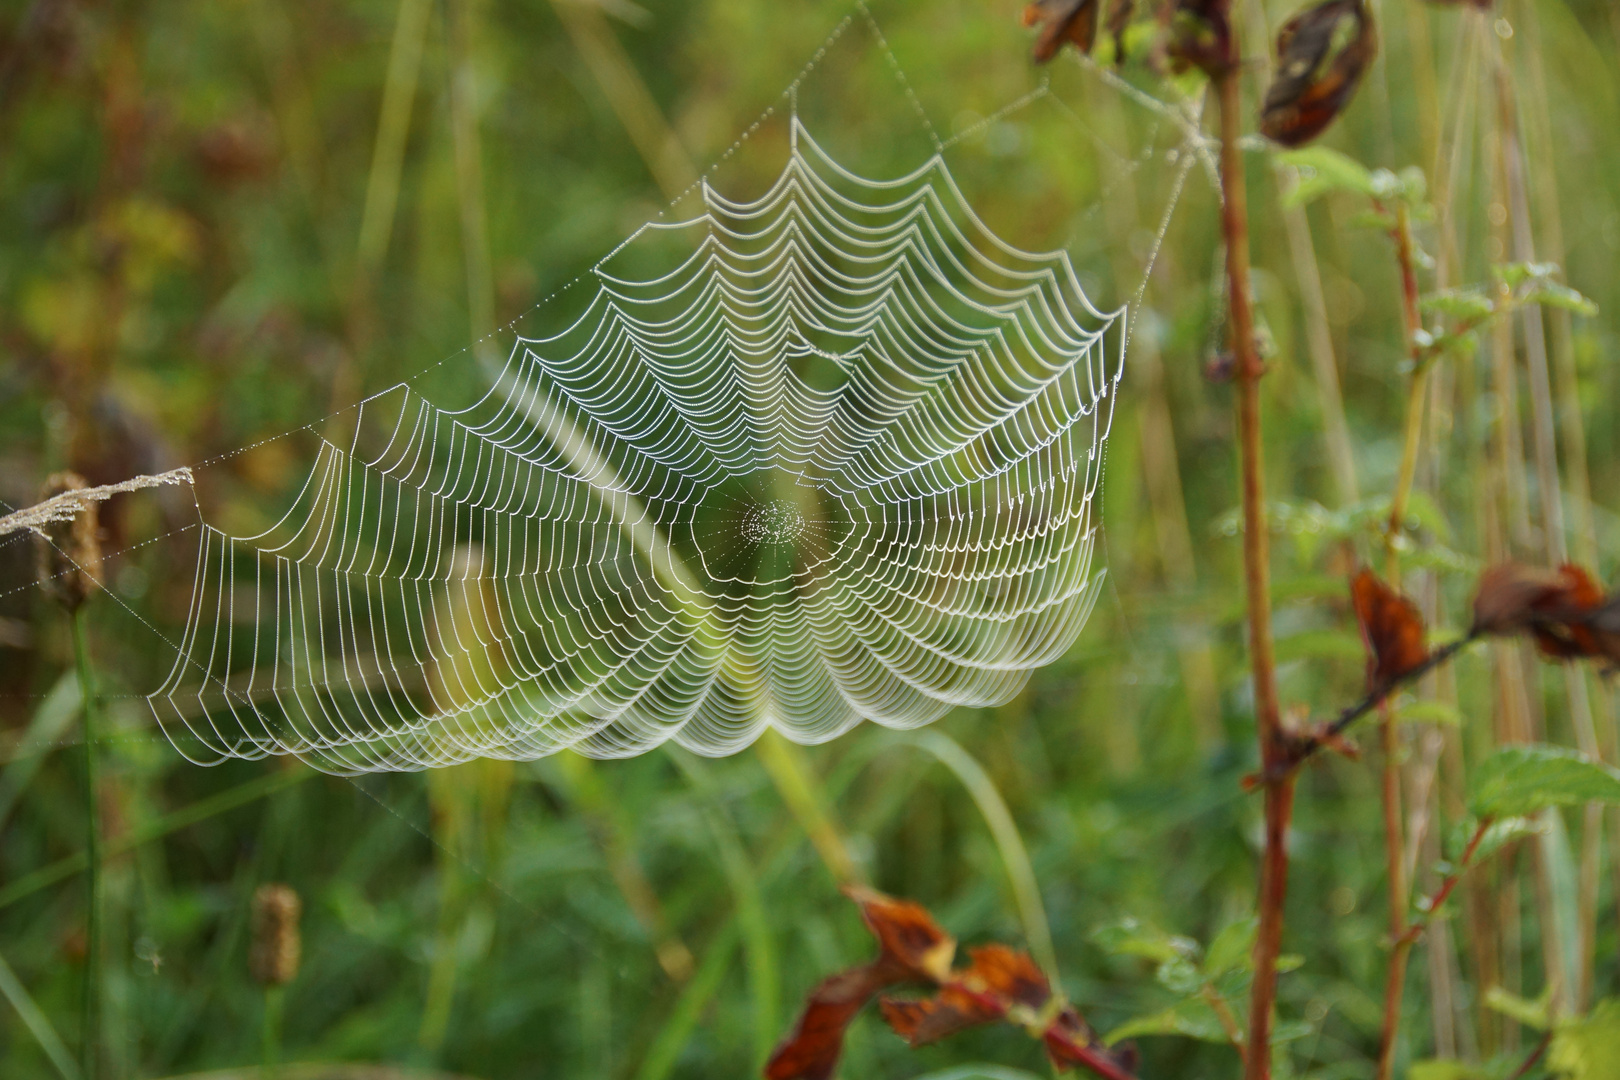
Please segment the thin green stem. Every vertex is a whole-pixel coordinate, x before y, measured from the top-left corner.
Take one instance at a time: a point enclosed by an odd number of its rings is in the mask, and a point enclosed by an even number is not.
[[[274,1080],[279,1075],[282,1037],[282,1024],[285,990],[282,986],[273,985],[265,987],[262,1039],[263,1080]]]
[[[72,615],[72,629],[75,660],[81,693],[83,765],[86,819],[87,909],[86,949],[82,999],[80,1060],[85,1080],[94,1080],[97,1074],[99,1047],[100,936],[100,877],[101,863],[96,744],[98,708],[86,631],[86,608],[81,604]]]

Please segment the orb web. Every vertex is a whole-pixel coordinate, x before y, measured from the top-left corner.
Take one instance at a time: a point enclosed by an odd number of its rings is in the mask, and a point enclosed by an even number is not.
[[[939,154],[908,175],[873,181],[840,167],[793,117],[791,153],[777,181],[759,198],[735,201],[703,184],[700,214],[652,225],[599,267],[583,313],[551,337],[518,338],[484,399],[463,410],[440,409],[406,384],[364,401],[347,445],[324,440],[300,494],[272,530],[240,538],[203,526],[193,600],[173,671],[149,701],[176,746],[198,761],[293,753],[334,772],[417,769],[484,756],[529,759],[570,747],[596,757],[631,756],[669,740],[708,756],[735,752],[770,727],[801,743],[827,741],[865,719],[900,729],[926,724],[954,707],[1001,704],[1074,641],[1095,597],[1093,509],[1124,351],[1124,311],[1101,312],[1087,300],[1065,253],[1024,253],[995,237],[972,212]],[[686,253],[655,274],[614,272],[638,246],[656,241]]]

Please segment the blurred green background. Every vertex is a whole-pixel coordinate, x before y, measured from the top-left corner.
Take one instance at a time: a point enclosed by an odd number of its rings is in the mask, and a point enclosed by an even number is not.
[[[274,521],[309,462],[281,435],[430,368],[418,386],[448,404],[481,388],[469,342],[521,318],[629,235],[737,140],[846,20],[800,90],[804,119],[841,162],[869,176],[914,169],[932,151],[925,116],[970,201],[1000,236],[1027,249],[1067,248],[1099,307],[1131,301],[1154,252],[1110,445],[1103,518],[1108,587],[1074,648],[1001,709],[955,712],[937,726],[981,762],[1028,843],[1070,996],[1099,1030],[1170,1002],[1148,966],[1103,954],[1092,929],[1124,914],[1204,940],[1251,908],[1260,807],[1238,784],[1255,762],[1243,642],[1230,389],[1203,374],[1222,336],[1216,193],[1185,137],[1197,107],[1139,68],[1118,77],[1070,57],[1036,69],[1013,0],[874,0],[868,16],[840,0],[353,0],[349,2],[5,0],[0,27],[0,499],[23,507],[50,471],[72,467],[96,484],[192,464],[207,520],[240,536]],[[248,974],[248,910],[255,886],[282,880],[303,896],[303,965],[284,1002],[286,1060],[376,1062],[481,1077],[753,1076],[813,982],[870,954],[856,916],[753,753],[706,763],[676,751],[594,765],[575,758],[348,780],[269,762],[189,765],[155,728],[142,697],[167,674],[189,600],[197,507],[182,487],[118,498],[102,509],[108,593],[92,602],[91,641],[107,709],[100,811],[109,845],[105,1077],[149,1077],[257,1064],[264,995]],[[1354,199],[1324,199],[1290,223],[1265,146],[1249,153],[1259,307],[1274,348],[1265,385],[1271,492],[1288,501],[1275,550],[1284,699],[1325,713],[1359,696],[1363,653],[1343,601],[1343,577],[1397,468],[1404,384],[1398,280],[1386,237],[1357,226]],[[1456,242],[1451,284],[1484,279],[1494,233],[1489,50],[1502,48],[1520,99],[1541,252],[1607,311],[1620,310],[1620,14],[1605,0],[1516,0],[1490,13],[1382,0],[1382,57],[1328,143],[1375,167],[1431,166],[1449,145]],[[36,589],[32,543],[0,540],[0,951],[22,994],[72,1047],[84,958],[81,877],[27,878],[83,849],[69,622]],[[1293,1075],[1370,1077],[1385,951],[1376,768],[1334,758],[1308,770],[1300,800],[1287,948],[1305,962],[1283,980],[1282,1012],[1309,1027],[1286,1051]],[[1023,940],[999,847],[961,781],[914,741],[866,727],[807,754],[852,851],[878,887],[924,901],[964,941]],[[1483,351],[1439,390],[1439,452],[1424,461],[1410,563],[1453,627],[1484,549],[1476,480],[1482,427],[1497,411]],[[1553,325],[1583,429],[1599,572],[1615,566],[1616,335],[1604,316]],[[1418,950],[1401,1061],[1481,1047],[1470,951],[1449,938]],[[842,1075],[904,1078],[976,1060],[1045,1073],[1038,1046],[1012,1029],[980,1032],[912,1053],[870,1016],[854,1026]],[[1489,656],[1478,652],[1457,666],[1458,724],[1413,727],[1413,760],[1468,759],[1490,743]],[[1162,1036],[1142,1040],[1143,1077],[1234,1076],[1231,1048]],[[50,1076],[53,1067],[17,1008],[0,1008],[0,1076]],[[760,138],[741,145],[714,178],[721,191],[753,192],[781,164]],[[1593,996],[1617,991],[1613,874],[1603,873]],[[1292,4],[1242,7],[1256,96],[1266,81],[1262,35]],[[1529,914],[1513,986],[1532,997],[1542,983],[1539,921]],[[1558,679],[1547,678],[1547,738],[1571,742]],[[1414,801],[1454,825],[1454,775]],[[1326,349],[1344,401],[1340,441],[1320,362]],[[1318,271],[1323,306],[1315,316],[1305,263]]]

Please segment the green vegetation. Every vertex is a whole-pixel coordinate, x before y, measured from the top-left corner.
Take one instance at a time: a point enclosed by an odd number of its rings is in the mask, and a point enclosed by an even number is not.
[[[81,567],[99,545],[101,590],[43,587],[28,533],[0,540],[0,1076],[117,1079],[185,1075],[663,1078],[755,1076],[821,978],[871,959],[873,943],[839,886],[856,880],[923,904],[958,942],[1025,948],[1107,1045],[1135,1041],[1141,1080],[1263,1074],[1246,1045],[1253,988],[1278,970],[1270,1075],[1325,1080],[1620,1076],[1620,743],[1605,665],[1620,661],[1608,582],[1620,567],[1620,334],[1620,8],[1603,0],[1381,1],[1376,42],[1334,29],[1327,69],[1361,79],[1324,134],[1304,133],[1261,60],[1295,0],[1242,0],[1230,12],[1245,65],[1226,64],[1191,2],[1178,5],[1174,65],[1145,1],[1131,26],[1036,66],[1013,0],[717,0],[384,0],[131,4],[17,0],[0,20],[0,513],[37,502],[46,476],[71,468],[94,486],[192,464],[197,479],[103,502],[99,535],[52,534]],[[999,235],[1028,250],[1066,249],[1099,308],[1140,301],[1108,449],[1100,550],[1108,580],[1079,642],[999,709],[957,710],[921,734],[865,728],[803,752],[770,737],[751,752],[709,762],[672,747],[626,761],[477,762],[431,773],[338,778],[278,759],[200,766],[160,733],[143,698],[169,671],[190,604],[199,517],[238,536],[267,529],[297,493],[333,413],[405,379],[447,405],[478,396],[490,332],[538,319],[534,312],[717,163],[716,189],[749,193],[775,174],[783,88],[837,31],[795,96],[805,123],[840,161],[872,177],[913,169],[940,144],[968,200]],[[850,1027],[841,1076],[1020,1080],[1050,1071],[1040,1044],[1015,1026],[983,1026],[913,1052],[869,1010]],[[1245,175],[1250,276],[1222,239],[1246,234],[1218,198],[1220,175]],[[1269,865],[1288,864],[1287,904],[1256,904],[1270,818]],[[1327,724],[1357,706],[1360,760]]]

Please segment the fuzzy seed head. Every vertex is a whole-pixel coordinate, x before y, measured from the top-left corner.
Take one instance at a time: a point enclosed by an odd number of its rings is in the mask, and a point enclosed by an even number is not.
[[[296,976],[301,959],[301,940],[299,927],[301,900],[297,892],[289,886],[277,883],[263,885],[254,892],[251,917],[250,973],[255,980],[264,986],[284,986]]]

